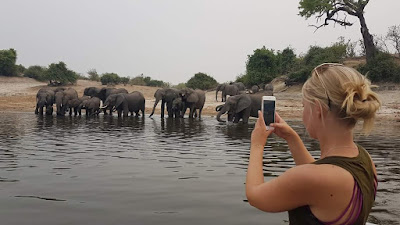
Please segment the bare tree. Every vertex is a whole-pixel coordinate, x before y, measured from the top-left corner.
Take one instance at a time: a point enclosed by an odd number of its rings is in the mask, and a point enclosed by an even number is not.
[[[365,19],[364,14],[364,10],[366,6],[369,2],[369,0],[306,0],[300,0],[300,4],[299,7],[300,11],[300,15],[306,18],[310,18],[312,15],[316,15],[317,23],[321,23],[318,25],[314,25],[317,30],[322,27],[329,25],[330,21],[345,27],[354,25],[347,18],[348,15],[353,16],[358,18],[361,26],[361,32],[363,39],[363,44],[365,48],[366,52],[367,62],[376,54],[377,50],[374,43],[373,38],[368,29]]]
[[[395,26],[393,26],[389,27],[389,30],[386,36],[386,40],[387,39],[392,42],[392,44],[396,50],[400,57],[400,25]]]

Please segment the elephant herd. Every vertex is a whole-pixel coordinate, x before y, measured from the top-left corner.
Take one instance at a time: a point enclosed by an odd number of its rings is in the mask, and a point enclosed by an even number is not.
[[[98,115],[102,110],[105,115],[109,111],[110,116],[114,111],[118,111],[118,117],[132,115],[140,116],[140,112],[144,118],[145,112],[145,100],[144,96],[141,92],[135,91],[129,93],[125,88],[103,88],[91,87],[85,88],[82,97],[78,97],[77,91],[72,88],[58,88],[54,89],[46,87],[39,90],[36,96],[36,106],[35,113],[43,115],[44,111],[48,115],[52,115],[53,111],[53,105],[56,104],[56,111],[57,115],[62,116],[69,112],[70,117],[74,112],[74,115],[81,115],[81,110],[85,108],[87,116]],[[201,118],[201,114],[205,101],[205,92],[201,90],[195,90],[188,88],[181,90],[170,88],[163,88],[157,90],[154,95],[155,99],[155,103],[150,117],[154,114],[155,108],[161,99],[161,117],[164,118],[165,104],[167,107],[167,112],[169,117],[183,118],[186,111],[189,109],[189,118],[197,117]],[[102,101],[103,106],[100,105]]]
[[[117,111],[118,117],[132,115],[145,117],[145,99],[143,94],[137,90],[130,93],[124,88],[106,88],[88,87],[84,89],[83,97],[79,97],[77,91],[72,88],[55,88],[46,87],[39,90],[36,96],[36,106],[35,113],[43,115],[45,107],[45,112],[48,116],[53,114],[53,105],[56,104],[56,114],[63,117],[68,111],[70,116],[74,113],[74,115],[80,115],[83,108],[86,112],[86,116],[90,116],[97,115],[101,112],[112,115],[113,112]],[[219,90],[222,92],[222,101],[225,103],[216,107],[218,121],[225,122],[220,117],[226,113],[228,121],[236,123],[241,120],[247,124],[249,117],[258,117],[258,112],[261,108],[261,102],[262,96],[269,95],[273,95],[273,86],[269,84],[262,91],[255,87],[246,92],[244,84],[240,83],[226,84],[219,85],[216,90],[216,101]],[[169,118],[183,118],[189,108],[189,118],[201,118],[202,111],[206,100],[206,94],[203,90],[186,88],[181,90],[170,88],[161,88],[156,91],[154,95],[155,101],[150,116],[153,116],[156,107],[161,100],[161,118],[164,118],[165,107]],[[231,96],[227,99],[227,95]]]
[[[45,114],[52,115],[53,111],[53,104],[56,104],[56,114],[63,117],[68,111],[70,115],[81,115],[81,110],[86,109],[86,115],[89,116],[98,115],[102,109],[105,115],[108,108],[111,115],[113,111],[118,111],[118,116],[122,115],[127,116],[129,112],[133,115],[134,111],[138,117],[140,109],[142,111],[142,115],[144,115],[145,101],[143,94],[136,91],[130,93],[125,89],[88,87],[84,91],[84,95],[79,98],[76,90],[72,88],[59,88],[53,89],[46,87],[39,90],[36,96],[36,103],[37,101],[35,112],[37,114],[43,114],[44,108],[46,108]],[[101,107],[101,102],[103,102],[104,107]]]
[[[261,108],[262,96],[273,96],[273,85],[269,84],[265,85],[264,89],[261,91],[258,85],[254,85],[250,90],[246,91],[243,83],[239,82],[238,83],[226,84],[221,84],[217,86],[216,93],[216,101],[218,101],[217,97],[220,90],[222,93],[222,102],[225,102],[225,104],[217,106],[216,110],[218,113],[216,119],[220,122],[226,122],[221,119],[221,116],[227,112],[227,118],[229,122],[238,123],[241,119],[243,123],[248,123],[249,117],[258,117],[258,112]],[[231,96],[227,100],[226,98],[227,94]]]

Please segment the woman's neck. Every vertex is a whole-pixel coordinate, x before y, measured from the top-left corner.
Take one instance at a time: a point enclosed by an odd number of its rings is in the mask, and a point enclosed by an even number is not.
[[[321,158],[324,158],[328,156],[337,156],[354,157],[358,155],[358,149],[354,142],[353,137],[353,132],[351,128],[348,128],[337,123],[334,124],[330,124],[324,128],[327,128],[322,132],[318,139],[320,143],[321,153]]]

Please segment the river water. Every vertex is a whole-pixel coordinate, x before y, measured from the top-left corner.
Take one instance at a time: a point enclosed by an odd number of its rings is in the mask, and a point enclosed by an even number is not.
[[[171,120],[158,117],[150,118],[130,118],[122,119],[101,115],[97,118],[73,117],[37,116],[32,113],[0,113],[0,214],[1,224],[13,225],[60,224],[135,224],[145,225],[168,224],[288,224],[287,213],[264,213],[250,206],[246,201],[244,183],[249,154],[250,136],[254,121],[247,125],[221,124],[211,117],[204,117],[202,121],[185,119]],[[369,221],[380,224],[400,224],[400,125],[388,124],[377,124],[376,130],[367,138],[356,134],[356,140],[369,151],[377,166],[379,183],[377,197]],[[273,136],[268,139],[267,149],[264,156],[265,165],[264,169],[265,179],[271,179],[294,165],[286,144],[283,139]],[[318,143],[308,138],[300,121],[289,121],[305,142],[313,156],[318,157]]]

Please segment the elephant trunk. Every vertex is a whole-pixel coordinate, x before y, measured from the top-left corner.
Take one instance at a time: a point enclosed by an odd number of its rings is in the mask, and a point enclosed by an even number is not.
[[[155,108],[160,100],[161,99],[156,98],[156,100],[153,107],[151,114],[150,113],[149,117],[152,117],[153,113],[154,115]]]
[[[227,122],[223,120],[222,121],[221,117],[226,111],[225,107],[222,107],[222,110],[221,107],[219,113],[218,111],[217,118],[216,116],[217,121],[222,122]]]
[[[217,97],[219,90],[219,88],[217,88],[216,91],[216,100],[218,103]]]

